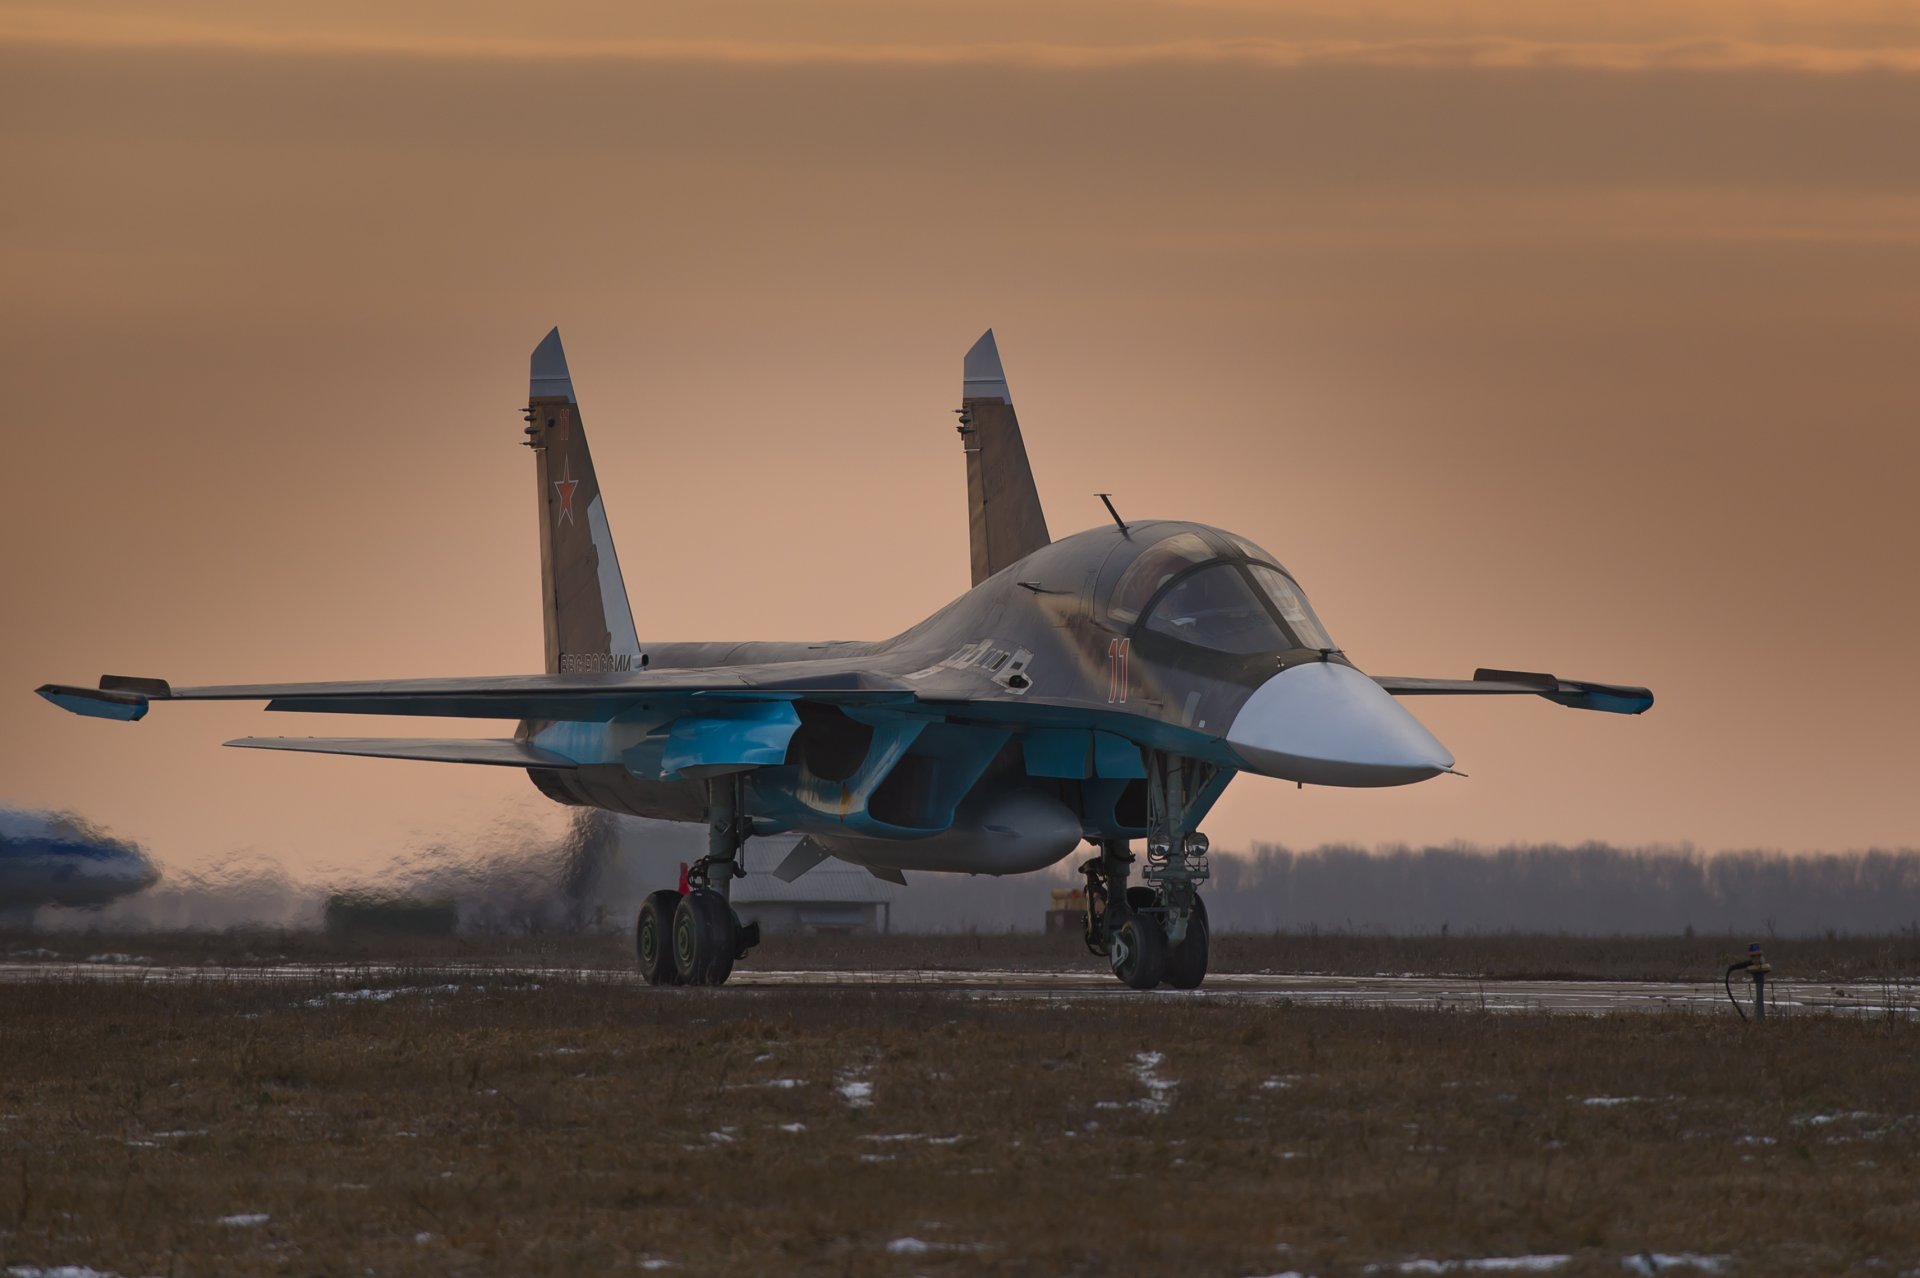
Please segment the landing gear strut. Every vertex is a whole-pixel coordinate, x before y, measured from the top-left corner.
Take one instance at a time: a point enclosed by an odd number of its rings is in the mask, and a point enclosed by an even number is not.
[[[1080,867],[1087,880],[1085,942],[1092,953],[1106,956],[1115,975],[1132,988],[1146,990],[1164,982],[1178,989],[1197,988],[1206,977],[1211,929],[1197,887],[1209,877],[1207,836],[1186,828],[1187,797],[1211,780],[1212,768],[1204,763],[1147,751],[1149,817],[1142,885],[1126,885],[1133,857],[1124,839],[1101,840],[1099,854]]]
[[[708,779],[709,852],[687,868],[686,891],[664,890],[651,893],[641,907],[636,929],[636,947],[640,970],[649,984],[721,985],[729,978],[735,962],[760,942],[759,924],[742,925],[729,902],[732,879],[745,875],[740,859],[748,829],[740,811],[739,776],[733,775]]]

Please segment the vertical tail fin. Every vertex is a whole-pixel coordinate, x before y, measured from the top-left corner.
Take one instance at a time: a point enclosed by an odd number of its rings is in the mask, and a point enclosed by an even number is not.
[[[992,330],[988,330],[966,354],[963,367],[963,402],[959,427],[966,456],[973,585],[1051,542]]]
[[[554,329],[537,345],[531,358],[527,443],[536,453],[540,501],[542,585],[547,673],[575,673],[637,669],[645,665],[558,330]]]

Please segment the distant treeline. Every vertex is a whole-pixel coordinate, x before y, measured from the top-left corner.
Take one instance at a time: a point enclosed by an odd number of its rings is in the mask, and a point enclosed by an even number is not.
[[[1676,934],[1691,927],[1700,931],[1790,935],[1898,932],[1920,926],[1920,850],[1806,854],[1748,851],[1707,854],[1689,849],[1615,847],[1595,843],[1576,846],[1536,845],[1488,850],[1463,846],[1368,850],[1337,845],[1301,852],[1262,844],[1249,856],[1216,858],[1210,917],[1222,928],[1259,931],[1341,928],[1397,932],[1524,930],[1596,934]]]
[[[1702,852],[1688,848],[1619,848],[1592,843],[1580,845],[1389,847],[1326,846],[1304,851],[1260,844],[1250,853],[1216,851],[1205,895],[1216,930],[1397,934],[1537,932],[1601,935],[1733,934],[1738,937],[1920,934],[1920,849],[1850,853]],[[429,847],[410,851],[382,869],[339,883],[294,880],[272,857],[246,857],[197,873],[175,873],[157,887],[96,910],[41,910],[40,926],[216,929],[243,925],[318,928],[329,895],[351,890],[454,903],[461,931],[520,933],[630,927],[642,896],[676,879],[679,865],[704,850],[704,829],[596,815],[583,816],[559,846],[535,846],[508,837],[471,848]],[[907,872],[908,885],[891,902],[892,927],[903,932],[1039,932],[1054,888],[1079,886],[1086,848],[1045,872],[1005,878]],[[749,844],[748,865],[765,871],[785,853],[785,843],[770,839]]]
[[[1619,848],[1593,842],[1577,846],[1535,845],[1486,849],[1469,846],[1363,848],[1337,845],[1301,851],[1259,844],[1252,853],[1216,853],[1205,895],[1214,928],[1237,931],[1344,931],[1406,934],[1513,931],[1596,934],[1736,933],[1742,935],[1890,934],[1920,930],[1920,850],[1803,854],[1750,851],[1706,853],[1686,848]],[[909,874],[912,885],[893,909],[896,926],[904,930],[1031,930],[1040,926],[1049,887],[1077,885],[1078,856],[1043,874],[1003,880]]]

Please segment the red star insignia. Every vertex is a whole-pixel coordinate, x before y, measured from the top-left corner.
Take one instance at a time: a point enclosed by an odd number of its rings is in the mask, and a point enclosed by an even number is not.
[[[580,481],[573,480],[570,475],[570,459],[566,464],[562,479],[554,482],[560,505],[556,523],[573,521],[572,500]]]

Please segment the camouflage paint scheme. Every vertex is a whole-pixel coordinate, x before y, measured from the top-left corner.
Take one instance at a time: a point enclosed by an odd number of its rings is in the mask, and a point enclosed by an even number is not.
[[[97,689],[48,684],[40,694],[75,713],[137,720],[154,700],[265,700],[269,710],[518,720],[510,740],[241,739],[228,745],[519,767],[555,801],[669,820],[708,821],[712,781],[733,776],[743,833],[804,832],[825,852],[879,871],[1025,872],[1056,862],[1082,842],[1138,839],[1166,820],[1159,768],[1181,769],[1177,827],[1191,832],[1236,774],[1247,771],[1308,784],[1370,786],[1415,783],[1451,769],[1452,757],[1394,700],[1396,694],[1539,695],[1569,707],[1638,714],[1653,703],[1647,690],[1485,669],[1468,681],[1363,676],[1326,636],[1296,580],[1254,543],[1203,524],[1167,521],[1114,522],[1053,541],[1049,536],[992,333],[967,353],[959,428],[966,459],[973,588],[906,632],[880,642],[640,644],[558,330],[533,353],[526,435],[538,472],[546,674],[493,678],[172,688],[162,680],[104,677]]]

